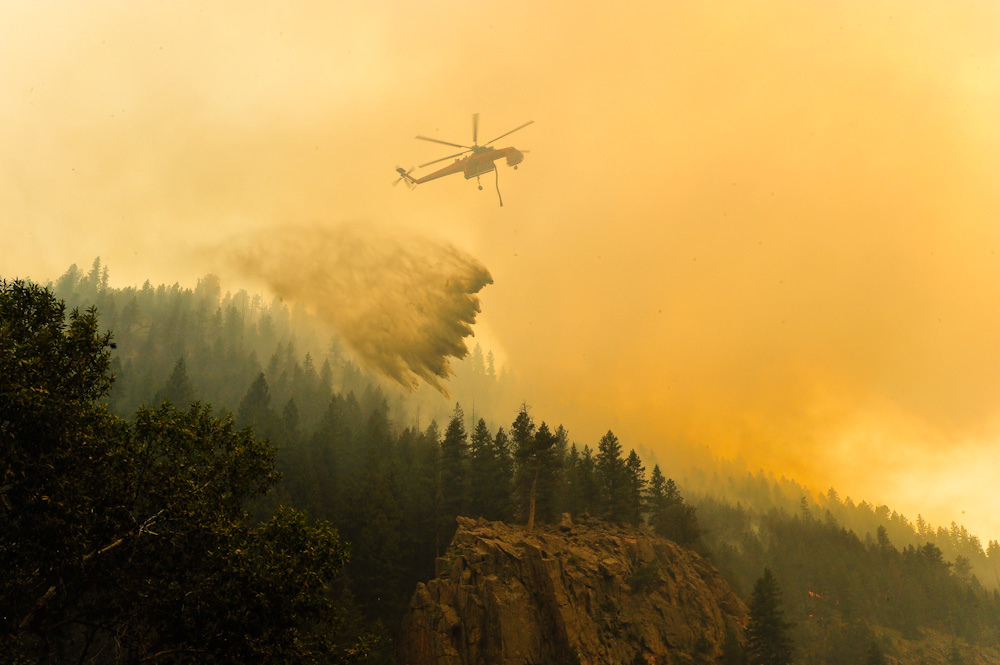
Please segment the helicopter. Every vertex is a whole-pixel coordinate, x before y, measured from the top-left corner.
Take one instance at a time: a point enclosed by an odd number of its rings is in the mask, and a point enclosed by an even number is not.
[[[461,152],[438,159],[407,170],[400,167],[395,168],[400,176],[392,185],[404,181],[411,187],[456,173],[463,173],[466,180],[476,178],[479,190],[484,189],[479,179],[482,175],[492,171],[496,173],[497,181],[497,190],[501,208],[503,204],[498,185],[498,172],[494,161],[505,158],[508,165],[517,170],[519,164],[523,161],[525,152],[512,147],[500,148],[490,147],[493,143],[535,122],[529,121],[481,145],[478,144],[478,131],[479,113],[472,115],[473,123],[473,141],[471,146],[449,142],[418,135],[417,139],[463,148]],[[419,178],[409,175],[416,168],[423,168],[455,157],[454,163]],[[459,158],[469,152],[473,154]]]

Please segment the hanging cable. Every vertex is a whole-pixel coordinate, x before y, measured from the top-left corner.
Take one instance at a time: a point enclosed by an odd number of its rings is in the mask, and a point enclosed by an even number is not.
[[[503,207],[502,198],[499,188],[499,168],[495,166],[494,169],[496,177],[496,188],[500,204],[500,207]]]

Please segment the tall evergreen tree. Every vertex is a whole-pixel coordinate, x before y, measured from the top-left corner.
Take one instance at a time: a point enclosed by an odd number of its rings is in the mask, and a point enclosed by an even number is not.
[[[276,430],[276,415],[271,405],[271,398],[268,384],[262,371],[257,376],[240,403],[237,412],[237,423],[242,426],[251,425],[257,435],[267,438],[273,436]]]
[[[468,485],[468,468],[469,446],[467,434],[464,423],[465,415],[460,405],[456,404],[441,444],[441,487],[444,512],[452,519],[465,511],[467,505]]]
[[[664,479],[659,467],[655,464],[651,477],[646,499],[650,525],[657,534],[684,545],[694,545],[699,541],[702,531],[698,523],[695,507],[685,503],[673,479]]]
[[[785,621],[781,601],[781,593],[776,580],[770,569],[765,567],[762,577],[757,580],[748,602],[749,616],[747,631],[748,649],[748,665],[788,665],[792,660],[792,641],[787,633],[793,625]]]
[[[629,497],[627,521],[632,524],[639,524],[644,506],[644,494],[646,482],[645,477],[645,470],[638,455],[633,448],[625,461],[626,475],[628,482]]]
[[[282,411],[281,421],[283,434],[282,439],[285,441],[298,441],[300,434],[300,420],[298,408],[294,398],[290,397],[287,401]]]
[[[488,519],[500,519],[494,514],[496,503],[496,487],[494,481],[499,474],[498,461],[493,444],[493,439],[484,419],[479,419],[471,437],[469,466],[470,494],[469,501],[470,515],[474,517],[484,517]]]
[[[154,399],[154,403],[159,404],[168,399],[174,405],[186,409],[195,399],[195,391],[187,374],[185,358],[181,356],[177,360],[165,386],[159,390]]]
[[[496,474],[493,479],[495,493],[492,506],[495,519],[507,521],[512,520],[515,512],[515,504],[513,499],[515,478],[515,467],[510,438],[502,427],[497,430],[493,440],[493,453],[496,460]]]
[[[531,462],[535,469],[532,493],[533,499],[530,503],[530,514],[536,516],[542,523],[555,521],[556,513],[557,484],[561,463],[561,457],[558,453],[559,437],[548,428],[547,424],[543,422],[539,426],[534,438]],[[534,521],[529,515],[529,530],[533,527]]]
[[[622,457],[622,447],[618,438],[609,430],[602,438],[598,445],[598,452],[596,460],[596,467],[600,484],[600,513],[603,518],[617,522],[625,522],[629,520],[630,510],[631,490],[625,461]]]
[[[653,468],[647,488],[646,502],[646,506],[651,516],[651,522],[661,510],[665,503],[666,481],[657,463]]]
[[[510,429],[510,436],[515,467],[515,474],[514,478],[517,507],[516,512],[518,517],[527,521],[529,517],[529,505],[531,500],[532,486],[535,481],[531,459],[536,426],[528,411],[527,403],[523,403]]]
[[[533,529],[536,513],[544,521],[549,521],[554,517],[555,501],[555,482],[561,460],[557,459],[556,450],[558,439],[544,422],[537,429],[528,412],[527,404],[523,404],[511,428],[516,466],[515,482],[518,505],[518,513],[526,520],[529,530]]]

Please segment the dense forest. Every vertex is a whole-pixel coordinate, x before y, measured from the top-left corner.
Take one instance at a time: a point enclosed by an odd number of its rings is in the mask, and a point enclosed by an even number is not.
[[[722,463],[711,469],[647,468],[638,454],[609,430],[599,441],[577,442],[557,419],[546,420],[518,397],[519,387],[480,346],[458,363],[447,397],[427,388],[408,394],[358,366],[341,344],[302,310],[245,293],[223,293],[218,278],[207,276],[193,289],[163,286],[119,289],[109,286],[108,269],[96,261],[88,272],[72,267],[49,288],[72,309],[96,306],[98,329],[110,331],[108,410],[124,420],[172,404],[193,418],[209,409],[274,445],[274,464],[281,477],[269,491],[245,493],[249,523],[295,522],[302,537],[319,538],[328,527],[344,548],[343,563],[330,583],[341,616],[339,639],[365,645],[366,662],[391,662],[394,635],[416,583],[429,578],[461,515],[531,524],[556,521],[563,512],[644,525],[709,557],[744,599],[766,569],[780,587],[797,663],[860,663],[872,646],[893,656],[918,654],[923,644],[948,642],[953,660],[979,647],[1000,645],[999,545],[993,540],[986,546],[959,524],[933,528],[918,516],[915,523],[884,506],[840,499],[835,489],[818,496],[798,484]]]

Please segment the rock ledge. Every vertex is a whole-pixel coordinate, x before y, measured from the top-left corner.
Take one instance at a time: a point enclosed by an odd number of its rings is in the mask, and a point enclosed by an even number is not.
[[[523,527],[458,517],[458,529],[444,558],[437,560],[437,578],[418,586],[403,624],[398,649],[398,662],[410,665],[535,665],[545,663],[578,663],[592,665],[631,663],[718,663],[726,639],[743,641],[748,611],[711,564],[697,554],[641,529],[592,520],[542,527],[529,534]]]

